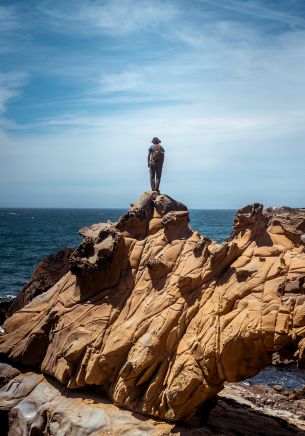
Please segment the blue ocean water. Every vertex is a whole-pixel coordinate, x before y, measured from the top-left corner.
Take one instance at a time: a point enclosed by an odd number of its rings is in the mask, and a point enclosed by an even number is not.
[[[0,295],[16,295],[23,285],[28,281],[35,266],[43,257],[55,253],[65,246],[73,248],[82,240],[77,231],[81,228],[98,222],[117,221],[119,217],[126,213],[126,209],[21,209],[10,209],[0,209]],[[223,241],[231,232],[233,219],[235,215],[235,210],[190,210],[191,227],[206,236],[219,242]]]

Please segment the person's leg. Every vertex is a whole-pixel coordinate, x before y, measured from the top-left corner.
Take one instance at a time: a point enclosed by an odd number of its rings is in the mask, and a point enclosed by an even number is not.
[[[159,190],[160,183],[161,179],[162,170],[163,162],[157,162],[156,165],[156,178],[155,189],[158,190]]]
[[[150,178],[151,188],[154,192],[155,188],[155,176],[156,170],[155,165],[151,164],[150,165]]]

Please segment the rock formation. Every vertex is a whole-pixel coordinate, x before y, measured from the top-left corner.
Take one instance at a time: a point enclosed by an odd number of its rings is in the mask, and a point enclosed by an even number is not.
[[[49,374],[71,389],[93,385],[108,396],[115,404],[143,414],[172,421],[184,419],[190,416],[221,390],[225,381],[236,382],[254,375],[272,360],[272,354],[276,352],[283,357],[294,357],[302,367],[305,361],[305,209],[269,209],[264,212],[261,204],[250,205],[238,211],[234,223],[234,234],[222,244],[218,244],[190,229],[187,207],[169,197],[152,192],[143,194],[138,204],[133,204],[131,210],[116,223],[98,224],[82,229],[83,241],[70,257],[70,271],[51,288],[5,321],[4,325],[5,333],[0,338],[0,352],[3,359],[10,359]]]

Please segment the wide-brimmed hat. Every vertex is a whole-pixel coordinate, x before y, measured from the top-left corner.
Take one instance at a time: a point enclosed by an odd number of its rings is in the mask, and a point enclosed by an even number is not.
[[[154,144],[158,144],[162,142],[161,141],[159,138],[155,137],[154,137],[151,142]]]

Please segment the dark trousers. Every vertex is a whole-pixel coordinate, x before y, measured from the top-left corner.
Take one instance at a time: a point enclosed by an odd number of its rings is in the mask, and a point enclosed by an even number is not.
[[[154,190],[158,190],[159,188],[161,178],[163,163],[161,160],[160,162],[156,161],[156,162],[150,164],[150,175],[151,189]]]

